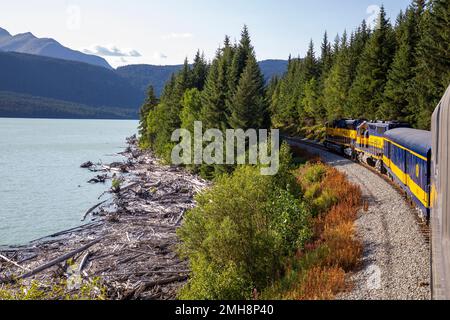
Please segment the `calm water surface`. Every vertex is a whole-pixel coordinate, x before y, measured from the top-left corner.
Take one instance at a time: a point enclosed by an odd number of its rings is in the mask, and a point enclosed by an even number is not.
[[[80,220],[84,212],[98,202],[97,197],[109,187],[111,183],[92,185],[87,183],[95,174],[79,167],[82,162],[89,161],[106,163],[123,159],[116,154],[124,150],[126,137],[136,133],[137,121],[85,120],[10,119],[0,119],[0,245],[8,245],[23,244],[37,238],[80,225]]]

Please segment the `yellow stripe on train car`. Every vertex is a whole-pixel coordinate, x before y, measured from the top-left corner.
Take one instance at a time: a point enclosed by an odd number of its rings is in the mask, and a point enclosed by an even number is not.
[[[390,162],[390,165],[388,166],[394,174],[403,184],[407,186],[417,199],[428,209],[429,205],[428,195],[409,175],[402,171],[399,167],[395,165],[393,161],[386,157],[383,157],[388,161]],[[384,158],[385,164],[386,162]]]
[[[373,146],[374,147],[379,149],[383,149],[384,147],[384,138],[382,137],[374,136],[370,136],[369,139],[369,145]]]
[[[388,167],[390,167],[391,161],[387,156],[383,155],[383,160],[384,164]]]
[[[356,130],[345,129],[337,128],[327,128],[326,133],[331,136],[336,136],[348,138],[352,139],[356,139],[357,134]]]

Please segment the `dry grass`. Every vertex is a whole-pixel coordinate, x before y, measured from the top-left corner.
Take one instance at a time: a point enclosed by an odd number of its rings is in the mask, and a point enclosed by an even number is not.
[[[329,191],[336,197],[337,201],[328,211],[320,214],[315,220],[315,229],[316,245],[328,248],[327,254],[318,262],[318,266],[309,270],[307,279],[301,284],[304,299],[332,299],[334,295],[344,288],[344,283],[345,273],[353,270],[358,267],[362,253],[362,244],[356,237],[354,224],[361,206],[361,191],[359,187],[349,182],[344,174],[335,169],[323,164],[316,164],[315,166],[326,166],[326,173],[321,182],[322,193]],[[306,188],[303,180],[301,174],[299,179]],[[306,168],[302,170],[311,170],[311,168]]]
[[[339,268],[332,268],[314,267],[309,270],[306,273],[298,287],[288,293],[285,297],[286,299],[295,300],[329,300],[333,299],[335,292],[343,290],[345,287],[345,272]]]
[[[345,275],[359,266],[362,253],[362,244],[356,237],[354,224],[359,211],[362,207],[361,198],[361,191],[359,187],[349,182],[344,174],[335,169],[320,162],[315,163],[309,163],[299,169],[297,175],[304,194],[310,194],[310,198],[303,200],[314,208],[318,199],[322,199],[321,206],[316,207],[319,211],[314,219],[314,238],[291,262],[285,277],[271,289],[272,295],[276,292],[275,296],[285,299],[308,300],[329,300],[334,298],[336,294],[343,291],[346,287]],[[314,188],[313,192],[307,192]]]

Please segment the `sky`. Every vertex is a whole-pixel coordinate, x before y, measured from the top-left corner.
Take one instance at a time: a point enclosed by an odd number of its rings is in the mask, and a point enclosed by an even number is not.
[[[222,43],[225,35],[229,35],[232,40],[239,40],[241,30],[244,24],[248,26],[258,59],[287,59],[289,55],[296,56],[304,56],[311,38],[319,48],[325,30],[329,33],[330,39],[334,39],[337,33],[354,30],[364,19],[373,24],[380,6],[384,5],[390,19],[394,23],[398,13],[410,4],[411,0],[224,0],[115,0],[0,0],[0,26],[14,35],[19,33],[32,32],[35,36],[53,38],[64,45],[73,49],[102,56],[114,67],[131,64],[145,64],[166,65],[181,64],[187,56],[191,61],[198,49],[204,52],[208,59],[213,59],[216,50]]]

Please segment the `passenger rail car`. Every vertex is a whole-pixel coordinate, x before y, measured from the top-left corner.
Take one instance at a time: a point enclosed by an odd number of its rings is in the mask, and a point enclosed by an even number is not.
[[[431,180],[431,218],[432,240],[432,267],[433,299],[450,299],[450,189],[449,185],[450,175],[450,165],[449,161],[450,153],[449,147],[450,141],[450,86],[434,113],[432,119],[432,157]]]
[[[431,161],[431,132],[406,128],[398,128],[385,132],[384,137],[383,165],[389,176],[393,180],[401,187],[414,202],[421,212],[424,219],[428,221],[430,214],[430,183]]]
[[[395,122],[372,122],[361,120],[339,120],[327,125],[325,146],[329,149],[340,152],[358,161],[364,162],[376,168],[382,173],[386,173],[405,193],[416,205],[426,220],[431,223],[432,241],[432,267],[433,299],[450,299],[450,188],[449,184],[450,174],[449,150],[450,138],[450,86],[434,112],[432,119],[432,132],[413,129],[407,124]]]
[[[431,132],[420,130],[412,129],[409,124],[392,121],[385,122],[381,121],[372,122],[361,120],[341,120],[327,126],[326,147],[340,151],[355,160],[366,163],[375,168],[380,172],[389,176],[406,194],[416,205],[424,219],[428,221],[430,214],[430,183],[431,161]],[[354,130],[346,132],[334,127],[345,123],[354,125]],[[344,134],[353,138],[345,141]]]

